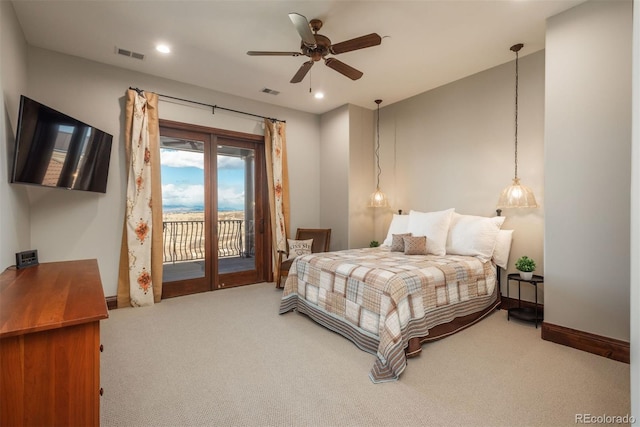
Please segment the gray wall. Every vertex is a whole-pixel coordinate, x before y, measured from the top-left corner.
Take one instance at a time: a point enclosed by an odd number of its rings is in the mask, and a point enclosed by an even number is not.
[[[524,184],[532,188],[540,205],[538,209],[506,210],[504,229],[515,229],[509,271],[514,271],[513,261],[525,253],[538,261],[537,273],[545,275],[545,284],[538,294],[545,304],[547,322],[629,342],[630,227],[631,71],[631,1],[612,2],[589,2],[549,20],[546,52],[528,53],[525,46],[520,59],[519,175]],[[430,211],[454,207],[463,214],[492,215],[499,192],[509,183],[513,175],[513,61],[381,109],[382,186],[391,197],[392,207],[386,214],[376,216],[375,234],[384,237],[392,212],[397,209]],[[523,292],[524,299],[533,300],[533,291]]]
[[[545,322],[626,341],[630,338],[629,296],[630,270],[630,238],[631,72],[632,13],[630,1],[589,2],[548,19],[546,46],[546,84],[545,187],[546,195],[545,218]]]
[[[514,174],[514,142],[515,60],[381,109],[381,185],[390,198],[391,209],[377,212],[375,233],[379,240],[384,239],[392,213],[399,209],[407,213],[411,210],[433,211],[451,208],[462,214],[493,216],[500,193],[512,181]],[[544,52],[528,53],[525,46],[519,59],[519,163],[518,174],[523,184],[531,187],[541,207],[536,209],[509,209],[502,212],[506,218],[503,229],[514,229],[509,271],[515,271],[514,262],[520,255],[527,255],[538,261],[537,273],[543,274],[545,270],[543,255],[543,228],[545,197],[543,184],[544,82]],[[523,287],[523,299],[534,300],[533,289]],[[497,47],[505,50],[507,57],[516,58],[507,45]],[[517,292],[517,284],[513,282],[511,290]],[[544,294],[541,288],[538,296],[543,300]]]
[[[349,107],[345,105],[322,115],[320,123],[321,135],[319,163],[320,167],[320,222],[323,228],[332,228],[330,250],[340,250],[348,248],[349,184]]]
[[[323,227],[332,228],[331,250],[367,247],[373,238],[373,211],[367,207],[368,197],[374,189],[372,160],[373,154],[374,138],[372,129],[373,117],[371,110],[352,105],[346,105],[321,115],[321,147],[320,166],[321,194],[320,221]]]
[[[373,215],[376,209],[368,207],[370,194],[375,190],[374,160],[375,136],[375,120],[373,111],[358,106],[350,105],[349,110],[350,127],[349,132],[349,181],[348,185],[349,193],[349,248],[357,248],[368,247],[370,242],[374,240],[373,227]],[[372,107],[376,104],[372,101]]]
[[[2,0],[0,4],[0,51],[2,55],[0,62],[0,86],[2,90],[3,102],[0,103],[0,140],[5,142],[0,145],[0,271],[9,266],[15,264],[15,253],[30,249],[29,205],[25,189],[10,185],[9,178],[12,169],[13,153],[19,106],[20,95],[27,89],[27,46],[20,28],[11,3]]]

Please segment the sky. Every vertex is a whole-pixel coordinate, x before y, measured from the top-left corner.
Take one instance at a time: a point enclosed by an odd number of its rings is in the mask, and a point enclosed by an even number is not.
[[[163,210],[168,211],[204,211],[204,174],[203,153],[169,149],[160,149]],[[244,210],[244,162],[239,158],[224,156],[218,156],[218,210]]]

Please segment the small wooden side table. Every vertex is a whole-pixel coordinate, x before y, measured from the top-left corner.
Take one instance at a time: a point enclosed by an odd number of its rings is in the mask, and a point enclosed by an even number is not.
[[[531,279],[525,279],[521,278],[519,273],[508,274],[507,291],[507,298],[509,298],[509,282],[513,280],[518,282],[518,307],[510,308],[507,310],[508,314],[508,321],[511,316],[525,321],[534,322],[537,329],[538,323],[543,321],[543,309],[539,307],[537,292],[538,284],[544,283],[544,279],[543,276],[537,275],[533,275]],[[521,282],[529,283],[535,287],[535,307],[522,307],[521,302]]]

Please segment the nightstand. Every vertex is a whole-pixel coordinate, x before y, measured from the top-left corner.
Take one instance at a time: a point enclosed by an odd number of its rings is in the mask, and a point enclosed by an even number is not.
[[[538,322],[542,322],[543,318],[543,310],[539,306],[537,293],[538,284],[544,283],[544,279],[543,276],[535,275],[530,279],[522,279],[519,273],[512,273],[507,276],[508,280],[507,285],[507,298],[509,298],[509,284],[512,280],[518,282],[518,306],[507,310],[508,314],[508,321],[511,316],[525,321],[534,322],[537,329]],[[521,296],[520,294],[522,282],[530,284],[535,287],[535,307],[521,307]]]

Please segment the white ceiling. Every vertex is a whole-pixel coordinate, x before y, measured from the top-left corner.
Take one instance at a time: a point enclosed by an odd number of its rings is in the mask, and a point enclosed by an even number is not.
[[[273,104],[313,113],[323,113],[348,103],[375,110],[374,99],[383,99],[383,107],[450,82],[512,60],[516,57],[508,48],[515,43],[524,42],[521,57],[544,48],[546,18],[579,4],[584,0],[532,0],[316,1],[176,0],[172,1],[64,0],[13,0],[14,7],[28,44],[55,51]],[[300,38],[288,16],[289,11],[325,21],[320,32],[336,43],[374,32],[384,37],[381,45],[339,55],[335,57],[365,73],[361,80],[353,81],[317,61],[301,84],[288,83],[307,57],[252,57],[245,54],[249,50],[299,51]],[[145,54],[142,61],[115,54],[116,47]],[[157,42],[169,43],[173,52],[167,55],[154,51]],[[325,91],[325,99],[317,100],[309,92],[310,88]],[[263,87],[279,91],[277,96],[261,93]]]

